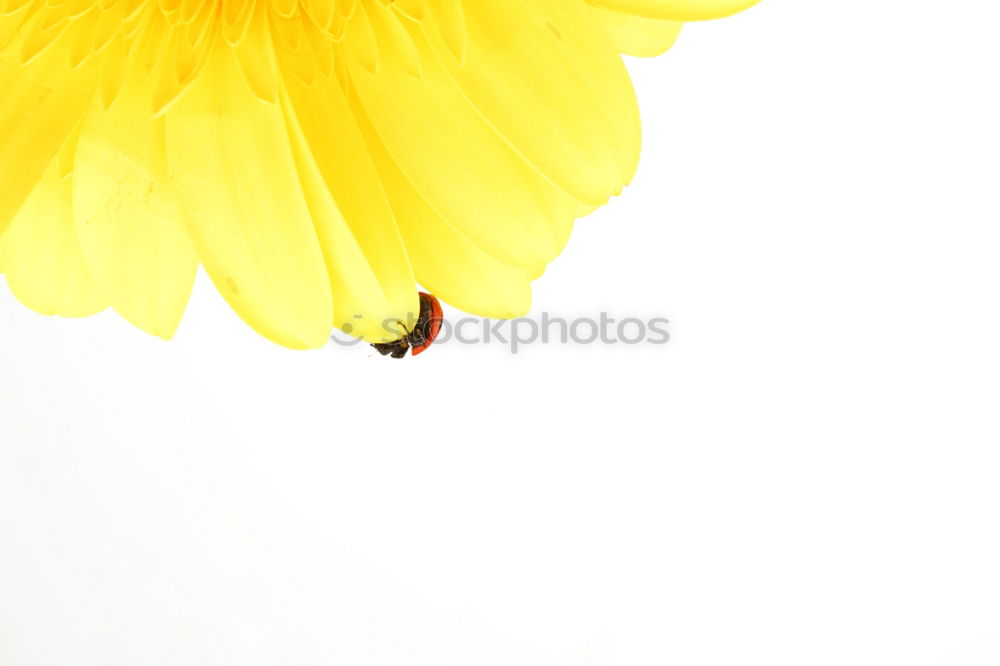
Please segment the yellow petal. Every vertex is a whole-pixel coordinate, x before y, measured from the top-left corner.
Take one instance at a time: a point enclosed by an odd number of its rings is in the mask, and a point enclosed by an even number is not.
[[[619,192],[631,178],[637,165],[641,137],[637,104],[630,78],[607,34],[588,7],[580,2],[538,2],[534,0],[507,0],[503,2],[467,2],[463,4],[468,33],[465,63],[456,62],[439,36],[430,39],[441,62],[469,102],[509,145],[556,185],[582,202],[600,204]]]
[[[196,85],[166,114],[167,161],[184,209],[191,221],[192,237],[200,259],[221,294],[251,327],[275,342],[293,348],[317,348],[326,344],[331,328],[333,306],[328,274],[299,180],[280,105],[267,104],[254,97],[241,78],[229,49],[218,48],[208,60]]]
[[[107,303],[88,271],[77,238],[72,215],[72,178],[60,178],[57,163],[53,161],[3,236],[5,273],[10,290],[23,304],[41,314],[77,317],[90,315],[105,309]]]
[[[577,203],[551,185],[509,148],[472,108],[439,65],[422,35],[410,29],[423,64],[421,76],[416,77],[395,59],[383,58],[375,75],[353,57],[349,59],[351,78],[367,115],[391,154],[429,204],[445,219],[485,250],[504,262],[530,269],[544,265],[558,254],[564,229],[570,224]],[[387,31],[384,22],[398,19],[392,11],[376,7],[370,14],[377,37]]]
[[[163,118],[152,119],[149,108],[150,89],[133,79],[107,111],[96,99],[84,123],[77,146],[74,167],[74,212],[81,245],[92,275],[116,311],[139,328],[166,339],[174,334],[189,297],[197,267],[197,261],[175,191],[168,177],[165,152]]]
[[[349,324],[350,333],[371,342],[389,341],[400,336],[386,331],[383,324],[408,320],[413,313],[420,313],[414,276],[391,210],[352,112],[337,80],[322,76],[308,89],[293,80],[289,82],[288,122],[293,128],[293,145],[300,174],[329,269],[334,302],[334,324],[340,329]]]
[[[624,54],[640,57],[652,57],[662,54],[674,45],[684,24],[683,22],[649,18],[593,6],[593,10],[604,25],[617,49]]]
[[[271,37],[268,25],[267,9],[268,3],[258,0],[247,32],[233,48],[240,71],[253,93],[262,101],[273,102],[277,100],[278,80],[277,62],[271,44]]]
[[[22,4],[16,9],[6,7],[4,1],[0,0],[0,52],[6,49],[11,40],[15,39],[25,22],[32,18],[37,8],[37,3],[30,0]]]
[[[588,0],[592,5],[649,18],[683,21],[706,20],[726,17],[744,10],[756,4],[760,0]]]
[[[25,31],[37,21],[37,17],[23,26],[24,30],[0,53],[0,138],[0,171],[3,175],[3,183],[0,189],[0,232],[4,229],[28,197],[64,142],[81,120],[95,91],[98,71],[92,59],[78,69],[69,64],[68,41],[64,36],[59,38],[29,64],[23,66],[19,60],[20,48],[26,36]]]
[[[531,278],[526,270],[503,263],[481,249],[434,211],[413,187],[378,138],[371,126],[359,110],[359,119],[394,210],[418,281],[443,301],[466,312],[486,317],[509,318],[527,314],[531,303]]]

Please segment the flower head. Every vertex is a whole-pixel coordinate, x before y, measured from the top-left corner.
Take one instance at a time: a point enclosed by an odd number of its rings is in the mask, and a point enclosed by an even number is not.
[[[635,98],[619,52],[649,57],[670,48],[683,22],[726,16],[756,0],[0,0],[0,266],[14,295],[40,313],[85,316],[110,306],[138,327],[167,339],[176,331],[200,263],[233,309],[260,334],[294,349],[322,346],[335,325],[375,343],[397,339],[404,331],[385,331],[382,322],[404,320],[419,310],[416,282],[459,309],[489,317],[513,317],[528,311],[531,283],[563,248],[575,218],[603,204],[630,180],[637,161],[641,136]]]

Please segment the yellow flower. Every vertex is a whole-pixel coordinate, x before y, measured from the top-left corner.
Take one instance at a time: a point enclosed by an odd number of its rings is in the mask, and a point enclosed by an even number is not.
[[[488,317],[518,316],[529,310],[531,282],[562,249],[575,219],[601,205],[631,179],[637,160],[641,135],[634,95],[619,52],[649,57],[670,48],[684,21],[724,17],[754,4],[755,0],[0,0],[0,268],[17,299],[41,313],[83,317],[110,306],[139,328],[168,339],[181,321],[199,262],[235,311],[260,334],[290,348],[319,348],[336,325],[372,342],[393,339],[381,326],[418,311],[416,282],[461,310]]]

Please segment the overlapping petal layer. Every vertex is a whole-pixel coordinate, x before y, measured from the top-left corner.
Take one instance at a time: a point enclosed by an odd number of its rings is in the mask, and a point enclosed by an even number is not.
[[[292,348],[321,347],[335,325],[373,342],[393,340],[403,332],[382,322],[409,321],[418,308],[416,282],[463,311],[490,317],[520,316],[530,308],[530,283],[563,248],[576,217],[604,203],[631,179],[639,156],[640,132],[635,96],[619,53],[651,57],[671,47],[685,21],[723,17],[752,5],[754,0],[0,0],[0,268],[16,298],[41,313],[82,317],[110,306],[139,328],[168,339],[180,321],[199,262],[236,312],[261,335]]]

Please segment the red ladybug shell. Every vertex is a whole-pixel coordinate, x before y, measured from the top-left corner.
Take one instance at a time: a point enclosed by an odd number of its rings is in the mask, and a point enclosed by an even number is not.
[[[419,292],[421,306],[419,319],[410,335],[411,355],[415,356],[421,353],[431,345],[440,333],[443,320],[443,314],[441,306],[437,298],[430,294],[423,292]]]

